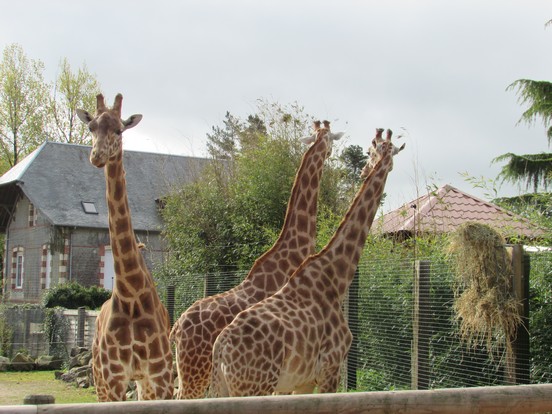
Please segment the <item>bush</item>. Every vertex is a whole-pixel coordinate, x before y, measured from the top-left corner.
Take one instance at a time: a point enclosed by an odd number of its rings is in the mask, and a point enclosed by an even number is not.
[[[12,338],[13,336],[13,331],[8,322],[2,311],[0,311],[0,356],[8,357],[11,349]]]
[[[62,284],[50,289],[44,297],[44,307],[48,308],[61,307],[69,309],[77,309],[80,307],[84,307],[88,309],[99,309],[103,303],[110,298],[111,292],[103,288],[96,286],[85,287],[75,282],[69,282],[71,283]]]
[[[67,336],[69,328],[69,324],[67,319],[63,318],[62,313],[62,309],[58,307],[45,310],[44,325],[44,332],[49,344],[49,355],[50,355],[56,358],[67,359],[68,355],[64,340]]]

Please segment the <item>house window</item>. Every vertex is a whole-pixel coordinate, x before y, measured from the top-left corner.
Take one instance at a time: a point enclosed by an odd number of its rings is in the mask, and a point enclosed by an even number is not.
[[[28,223],[29,227],[33,227],[36,226],[37,213],[33,203],[30,203],[29,206],[29,210]]]
[[[20,289],[23,287],[24,265],[24,255],[22,250],[18,250],[16,255],[15,262],[15,288]]]
[[[51,271],[52,267],[51,266],[52,258],[52,254],[50,248],[48,247],[47,255],[46,260],[46,273],[45,288],[48,289],[50,288],[51,280]]]
[[[98,214],[98,212],[97,210],[94,202],[89,202],[81,201],[82,207],[85,213],[88,214]]]

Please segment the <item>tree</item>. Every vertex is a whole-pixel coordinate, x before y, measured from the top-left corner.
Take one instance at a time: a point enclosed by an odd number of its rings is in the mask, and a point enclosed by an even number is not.
[[[204,171],[198,181],[180,188],[167,198],[163,214],[165,223],[164,230],[172,254],[170,268],[163,270],[166,275],[193,273],[218,273],[239,270],[248,270],[256,258],[270,247],[280,232],[296,172],[306,148],[298,138],[309,135],[312,119],[297,105],[285,106],[259,101],[256,113],[247,117],[245,121],[228,113],[223,121],[223,127],[213,127],[208,139],[211,146],[209,150],[214,159],[212,165]],[[323,239],[335,229],[350,200],[340,193],[342,175],[342,167],[333,160],[328,160],[324,170],[319,198],[319,224],[324,230]]]
[[[53,89],[53,94],[50,98],[49,107],[48,138],[53,141],[60,142],[90,145],[91,139],[87,126],[78,120],[76,113],[77,107],[92,112],[95,110],[96,96],[100,91],[99,84],[94,75],[89,73],[85,64],[74,73],[68,61],[65,57],[59,64],[60,71]]]
[[[499,178],[514,183],[525,182],[526,190],[532,185],[534,193],[538,192],[539,185],[546,189],[552,179],[552,153],[543,153],[538,154],[518,155],[511,153],[504,154],[494,159],[492,163],[508,161],[499,174]],[[520,105],[529,105],[518,122],[524,122],[530,125],[534,124],[536,120],[541,119],[547,131],[548,146],[552,141],[552,83],[545,81],[537,81],[526,79],[519,79],[509,85],[507,89],[516,91]]]
[[[504,166],[499,174],[499,178],[513,183],[525,181],[526,188],[532,185],[534,194],[538,192],[539,186],[541,186],[546,190],[552,178],[552,154],[548,153],[518,155],[511,153],[507,153],[493,159],[493,162],[498,162],[507,161],[506,165]]]
[[[508,181],[512,183],[521,183],[525,182],[525,188],[533,187],[533,192],[537,193],[540,186],[546,189],[552,180],[552,153],[543,153],[536,154],[517,155],[512,153],[508,153],[498,156],[492,161],[493,163],[507,161],[506,165],[504,165],[498,177],[504,181]],[[509,85],[508,90],[515,90],[518,95],[520,104],[529,104],[529,108],[524,111],[518,123],[525,122],[531,125],[540,118],[547,129],[548,146],[552,141],[552,126],[550,125],[552,120],[552,83],[544,81],[534,81],[526,79],[520,79]]]
[[[47,108],[48,86],[44,81],[43,76],[44,66],[42,62],[28,59],[24,53],[22,47],[15,43],[6,47],[3,52],[3,57],[0,63],[0,144],[1,158],[8,167],[13,167],[24,156],[36,148],[40,142]]]
[[[353,183],[358,184],[361,180],[360,173],[366,164],[368,156],[364,152],[361,146],[357,145],[350,145],[344,149],[340,156],[340,159],[343,163],[346,171],[347,178]]]
[[[223,122],[224,126],[223,127],[215,126],[212,127],[212,133],[207,133],[207,148],[209,155],[214,159],[221,160],[229,160],[233,159],[238,149],[239,131],[241,128],[240,121],[227,111]]]

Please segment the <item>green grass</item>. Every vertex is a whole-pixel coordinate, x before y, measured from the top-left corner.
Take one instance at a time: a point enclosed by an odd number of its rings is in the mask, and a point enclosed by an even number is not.
[[[71,384],[55,379],[54,371],[34,371],[30,372],[0,372],[0,405],[18,405],[23,404],[24,396],[35,394],[40,394],[53,395],[55,399],[55,404],[74,403],[89,403],[97,401],[93,386],[87,389],[81,389]]]

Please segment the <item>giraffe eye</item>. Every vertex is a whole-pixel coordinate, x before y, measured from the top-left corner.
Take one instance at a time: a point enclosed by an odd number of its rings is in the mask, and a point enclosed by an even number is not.
[[[115,132],[117,135],[121,135],[122,134],[122,130],[120,129],[116,130]]]

